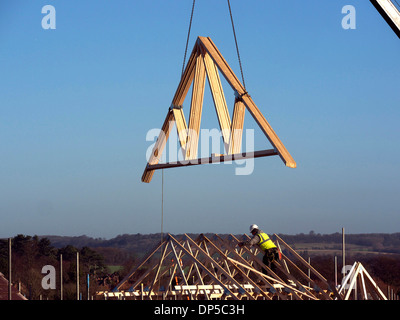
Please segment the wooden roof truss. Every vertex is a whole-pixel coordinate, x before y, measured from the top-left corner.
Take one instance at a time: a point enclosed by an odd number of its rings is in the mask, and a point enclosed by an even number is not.
[[[215,45],[209,37],[198,37],[168,111],[162,128],[142,176],[142,182],[150,183],[155,170],[160,169],[209,163],[213,163],[259,157],[279,155],[286,166],[296,168],[296,163],[254,102],[242,84],[238,79]],[[225,154],[198,159],[197,154],[205,85],[207,77],[217,115],[225,150]],[[244,117],[246,108],[247,109],[268,139],[274,148],[255,152],[241,153],[241,148]],[[178,136],[185,161],[159,164],[160,159],[173,125],[176,125]],[[230,116],[224,94],[219,73],[221,73],[235,92],[235,99],[232,119]],[[182,108],[186,96],[193,83],[190,111],[189,123],[187,124]]]
[[[352,298],[355,300],[388,300],[384,294],[360,262],[355,262],[349,272],[343,280],[342,284],[338,292],[344,296],[343,300],[348,300]]]
[[[203,234],[194,239],[186,234],[178,238],[168,234],[163,241],[159,242],[132,270],[115,288],[112,292],[105,294],[106,299],[119,296],[125,299],[148,299],[152,300],[167,299],[178,299],[209,300],[213,299],[254,300],[270,300],[274,299],[291,300],[327,300],[342,299],[343,295],[337,292],[335,288],[317,271],[280,238],[274,234],[274,240],[282,250],[282,260],[274,262],[276,268],[275,272],[262,263],[262,255],[257,248],[237,247],[240,240],[233,235],[224,238],[216,234],[209,238]],[[261,272],[262,268],[267,269],[268,275]],[[308,269],[310,273],[310,277],[306,274]]]

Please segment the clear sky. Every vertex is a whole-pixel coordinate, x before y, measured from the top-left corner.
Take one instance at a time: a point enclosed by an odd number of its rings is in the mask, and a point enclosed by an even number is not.
[[[156,233],[161,231],[161,171],[156,172],[150,185],[140,181],[146,162],[146,151],[154,141],[145,141],[148,130],[161,127],[180,79],[192,1],[174,0],[129,1],[125,0],[33,0],[3,0],[0,8],[0,238],[22,233],[30,235],[84,235],[109,238],[126,233]],[[231,0],[247,90],[298,164],[296,169],[286,168],[279,157],[257,158],[251,175],[235,175],[236,164],[223,164],[164,170],[164,233],[246,233],[250,224],[255,223],[270,233],[335,233],[345,227],[347,233],[400,232],[400,130],[398,124],[400,120],[400,41],[368,0],[309,0],[305,1]],[[227,3],[223,0],[197,0],[189,45],[189,55],[197,36],[210,36],[235,72],[240,75]],[[202,128],[218,128],[214,109],[207,86]],[[356,10],[356,29],[342,29],[342,7],[351,4]],[[56,29],[42,29],[42,8],[52,4],[56,10]],[[255,132],[256,149],[267,149],[271,147],[258,128]],[[230,113],[233,106],[233,91],[224,86]],[[245,122],[246,128],[257,128],[247,112]],[[187,120],[190,99],[183,104]]]

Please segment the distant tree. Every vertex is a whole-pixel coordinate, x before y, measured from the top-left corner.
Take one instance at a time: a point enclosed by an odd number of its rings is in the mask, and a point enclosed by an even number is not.
[[[57,249],[54,248],[51,244],[50,240],[47,238],[43,238],[39,240],[38,245],[38,254],[52,259],[56,259],[57,255]]]
[[[8,241],[6,240],[0,240],[0,272],[2,272],[7,278],[8,276]]]
[[[365,264],[373,274],[377,276],[383,281],[387,284],[396,287],[400,287],[400,258],[396,257],[392,257],[384,256],[380,255],[380,256],[368,258]]]
[[[58,257],[61,253],[63,257],[63,260],[69,261],[76,260],[76,254],[79,250],[73,246],[72,245],[68,245],[64,247],[59,249],[58,252]]]
[[[105,268],[104,259],[99,253],[92,249],[88,247],[83,247],[80,251],[80,260],[82,264],[85,268],[85,272],[86,272],[90,274],[97,270],[101,271]]]

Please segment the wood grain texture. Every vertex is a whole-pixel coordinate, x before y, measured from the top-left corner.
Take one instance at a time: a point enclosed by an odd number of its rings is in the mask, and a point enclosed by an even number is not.
[[[229,152],[229,145],[231,125],[231,121],[225,98],[221,81],[219,75],[218,69],[214,62],[208,53],[204,53],[204,63],[205,63],[208,80],[214,103],[222,136],[225,146],[226,152]]]
[[[229,148],[229,154],[236,154],[241,152],[242,137],[243,131],[244,120],[245,112],[245,106],[240,99],[236,99],[235,102],[233,113],[231,130]]]
[[[149,183],[152,179],[154,172],[154,170],[149,169],[149,166],[156,164],[158,164],[167,141],[170,133],[170,131],[174,124],[174,117],[172,112],[169,109],[163,125],[161,129],[160,133],[154,146],[147,165],[141,178],[142,182]]]
[[[198,148],[198,144],[203,104],[206,75],[206,72],[204,63],[203,58],[199,51],[196,60],[195,74],[194,76],[189,120],[188,135],[188,139],[186,153],[186,159],[193,159],[197,158]]]

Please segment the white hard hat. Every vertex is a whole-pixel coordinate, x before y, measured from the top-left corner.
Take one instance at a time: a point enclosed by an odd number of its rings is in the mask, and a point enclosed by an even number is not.
[[[249,229],[250,229],[250,233],[255,229],[259,229],[259,228],[256,224],[252,224]]]

